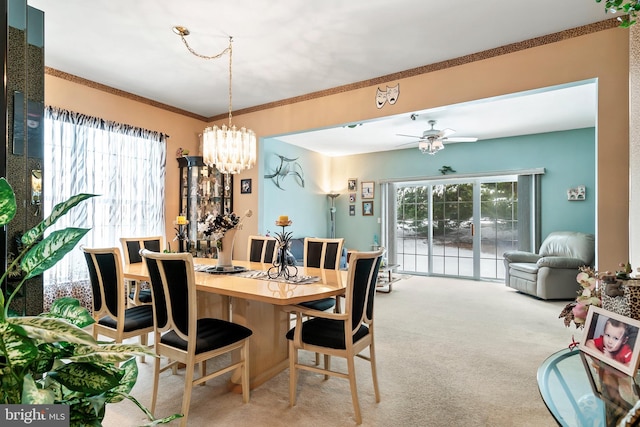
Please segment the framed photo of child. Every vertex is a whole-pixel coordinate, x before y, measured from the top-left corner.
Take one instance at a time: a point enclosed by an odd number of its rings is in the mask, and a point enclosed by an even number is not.
[[[611,312],[595,306],[591,305],[585,322],[584,333],[579,345],[579,350],[613,367],[623,373],[633,377],[637,371],[640,352],[640,341],[637,334],[640,329],[640,321]]]

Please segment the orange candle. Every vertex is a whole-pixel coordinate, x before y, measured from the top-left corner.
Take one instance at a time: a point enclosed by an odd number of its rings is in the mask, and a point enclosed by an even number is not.
[[[289,221],[289,217],[285,215],[280,215],[278,221],[280,223],[287,223]]]
[[[176,220],[176,224],[181,225],[185,225],[186,223],[186,217],[184,216],[178,216]]]

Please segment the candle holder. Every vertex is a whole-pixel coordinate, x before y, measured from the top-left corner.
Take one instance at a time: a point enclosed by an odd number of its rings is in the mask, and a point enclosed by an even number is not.
[[[277,255],[272,267],[267,270],[267,275],[271,280],[279,277],[283,277],[288,280],[289,279],[297,276],[298,270],[296,266],[294,265],[289,266],[287,262],[287,249],[289,248],[292,232],[286,232],[285,228],[291,225],[292,221],[289,220],[285,222],[281,221],[276,221],[275,224],[282,227],[282,233],[275,233],[275,237],[277,242]]]
[[[188,246],[188,233],[187,226],[189,222],[187,219],[184,224],[181,224],[176,221],[175,220],[173,224],[177,226],[176,231],[176,235],[173,241],[178,240],[179,244],[179,252],[184,252],[189,250]],[[187,246],[185,249],[185,242],[187,242]]]

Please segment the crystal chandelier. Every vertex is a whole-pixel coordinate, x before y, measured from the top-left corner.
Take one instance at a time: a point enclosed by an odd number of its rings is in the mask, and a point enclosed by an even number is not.
[[[256,136],[253,131],[244,127],[238,128],[232,124],[232,46],[233,38],[229,36],[229,46],[220,53],[213,56],[206,56],[196,53],[188,44],[185,38],[190,33],[186,27],[175,26],[172,31],[180,36],[187,49],[194,55],[204,59],[217,59],[228,52],[229,56],[229,96],[228,125],[205,127],[202,137],[203,151],[203,162],[209,166],[215,166],[221,173],[230,174],[237,174],[243,170],[252,168],[256,162]]]
[[[420,141],[418,147],[423,154],[426,153],[432,155],[436,154],[437,152],[442,150],[445,148],[443,143],[441,140],[434,138],[428,138],[428,139]]]

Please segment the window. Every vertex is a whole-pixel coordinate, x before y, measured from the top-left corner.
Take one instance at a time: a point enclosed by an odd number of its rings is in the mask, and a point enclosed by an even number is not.
[[[166,148],[166,135],[47,106],[45,113],[45,136],[43,208],[45,217],[50,213],[55,205],[78,193],[89,193],[99,195],[80,204],[58,221],[51,231],[69,226],[92,229],[80,243],[92,247],[106,247],[119,246],[119,238],[125,236],[164,235],[164,191]],[[44,275],[45,307],[57,297],[89,295],[87,266],[81,251],[75,249]],[[83,304],[88,305],[83,297]]]

